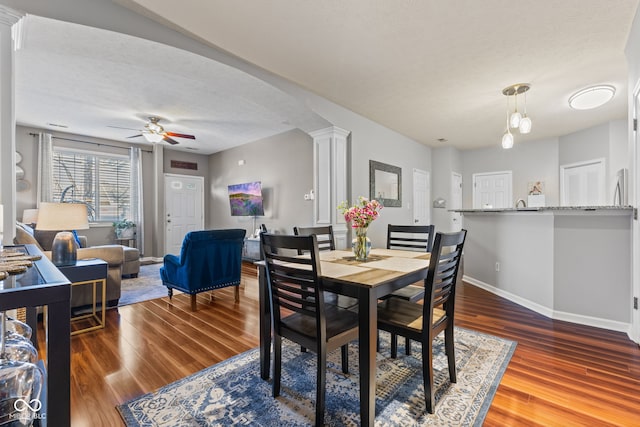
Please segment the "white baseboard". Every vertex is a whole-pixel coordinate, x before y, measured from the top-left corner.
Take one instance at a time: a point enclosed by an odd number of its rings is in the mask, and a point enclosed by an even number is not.
[[[631,324],[622,322],[565,312],[554,310],[511,293],[471,277],[464,275],[462,280],[515,303],[552,319],[565,321],[578,324],[606,329],[630,334],[631,328]]]

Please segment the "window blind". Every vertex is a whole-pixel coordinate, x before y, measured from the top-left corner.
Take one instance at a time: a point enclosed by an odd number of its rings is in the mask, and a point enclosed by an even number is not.
[[[90,221],[114,221],[130,217],[131,195],[130,161],[128,157],[108,155],[70,150],[61,148],[54,148],[53,159],[53,197],[55,201],[83,203],[87,204]]]

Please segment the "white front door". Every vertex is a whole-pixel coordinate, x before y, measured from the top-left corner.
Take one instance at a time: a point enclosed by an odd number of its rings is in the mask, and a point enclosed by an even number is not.
[[[606,205],[606,184],[605,163],[605,159],[597,159],[589,161],[560,166],[560,174],[561,206],[599,206]]]
[[[417,169],[413,169],[413,219],[414,225],[426,225],[430,224],[430,212],[429,208],[430,190],[430,179],[429,172]]]
[[[462,209],[462,175],[453,171],[451,174],[451,184],[450,197],[451,201],[449,210],[457,210]],[[462,217],[461,213],[457,212],[450,212],[450,231],[455,232],[462,230]]]
[[[473,185],[474,189],[473,198],[473,209],[499,209],[512,207],[512,171],[505,172],[497,172],[473,174]]]
[[[165,186],[165,253],[179,255],[184,237],[189,231],[200,230],[204,229],[204,177],[168,174],[164,174]]]

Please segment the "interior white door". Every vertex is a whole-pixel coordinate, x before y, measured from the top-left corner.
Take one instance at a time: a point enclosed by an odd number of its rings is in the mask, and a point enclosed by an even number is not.
[[[473,185],[474,189],[473,198],[473,208],[478,209],[491,208],[496,209],[507,208],[511,207],[512,195],[512,171],[502,172],[480,173],[473,175]]]
[[[606,204],[606,186],[605,163],[604,159],[597,159],[589,161],[560,166],[561,206],[600,206]]]
[[[165,182],[165,251],[168,253],[179,255],[183,239],[187,232],[191,231],[204,229],[204,178],[202,177],[168,174],[165,174],[164,178]]]
[[[430,224],[430,211],[429,207],[430,193],[430,174],[426,171],[417,169],[413,169],[413,220],[415,225],[426,225]]]
[[[462,175],[453,171],[451,174],[450,205],[450,210],[456,210],[462,208]],[[461,213],[457,212],[450,212],[450,231],[455,232],[462,230],[462,217]]]

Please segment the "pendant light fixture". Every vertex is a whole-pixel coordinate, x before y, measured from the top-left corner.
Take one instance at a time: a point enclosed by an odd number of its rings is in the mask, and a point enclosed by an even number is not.
[[[502,91],[503,95],[507,96],[507,129],[502,138],[502,146],[505,150],[513,147],[514,139],[510,129],[519,129],[520,134],[527,134],[531,132],[532,123],[530,118],[527,116],[526,101],[526,92],[530,89],[530,85],[525,83],[519,83],[507,87]],[[525,98],[524,107],[524,114],[522,114],[518,111],[517,98],[518,94],[524,94]],[[510,111],[509,104],[509,97],[513,96],[515,108],[513,112]]]

